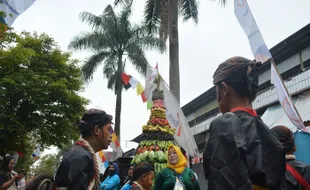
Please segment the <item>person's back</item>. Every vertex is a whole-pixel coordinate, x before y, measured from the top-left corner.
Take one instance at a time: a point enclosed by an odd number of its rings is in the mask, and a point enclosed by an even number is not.
[[[285,176],[287,188],[287,190],[295,190],[304,189],[301,184],[303,183],[298,181],[299,178],[303,178],[307,184],[305,184],[310,190],[310,166],[303,162],[296,159],[294,153],[296,150],[296,148],[294,140],[294,135],[292,131],[286,127],[284,126],[276,126],[271,129],[277,136],[280,142],[283,144],[284,148],[287,167],[286,168]],[[298,174],[294,174],[296,171]],[[296,176],[299,174],[300,176]]]
[[[83,147],[79,145],[75,145],[75,146],[71,148],[68,152],[63,155],[63,158],[56,175],[55,181],[58,187],[66,187],[69,189],[79,188],[84,189],[88,189],[88,182],[91,181],[94,175],[94,171],[93,160],[91,154]],[[82,177],[85,176],[87,177]]]
[[[252,189],[282,189],[285,169],[285,163],[283,147],[269,128],[265,125],[252,108],[251,104],[255,99],[258,87],[258,75],[255,63],[247,59],[240,57],[232,58],[221,64],[214,74],[214,83],[216,87],[218,100],[220,109],[223,114],[214,120],[210,125],[210,137],[204,151],[204,167],[205,175],[208,180],[209,189],[215,190],[220,189],[239,189],[243,190]]]
[[[56,174],[55,181],[57,187],[61,189],[74,190],[99,189],[99,185],[100,181],[99,176],[99,170],[97,160],[95,153],[96,152],[103,149],[107,149],[111,140],[111,132],[112,116],[108,115],[104,111],[95,109],[90,109],[85,113],[81,119],[78,124],[79,129],[81,133],[82,137],[76,142],[74,147],[64,155],[61,163]]]

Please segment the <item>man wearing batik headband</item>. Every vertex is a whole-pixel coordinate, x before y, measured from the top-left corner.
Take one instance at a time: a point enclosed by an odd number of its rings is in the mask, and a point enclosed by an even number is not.
[[[59,189],[76,190],[95,190],[100,189],[99,184],[100,183],[99,176],[99,171],[97,159],[95,153],[103,149],[107,149],[111,141],[111,134],[112,130],[111,126],[112,122],[112,116],[101,110],[95,109],[90,109],[82,116],[81,120],[77,123],[79,130],[81,134],[81,138],[75,143],[74,147],[63,156],[63,159],[58,169],[55,179],[56,184]]]
[[[233,57],[220,64],[213,76],[220,110],[223,114],[210,123],[210,137],[204,150],[203,161],[205,175],[208,180],[209,189],[215,190],[222,189],[238,190],[279,189],[284,185],[285,160],[283,147],[275,135],[264,123],[258,116],[255,110],[252,109],[252,102],[255,100],[258,89],[258,68],[259,64],[242,57]]]

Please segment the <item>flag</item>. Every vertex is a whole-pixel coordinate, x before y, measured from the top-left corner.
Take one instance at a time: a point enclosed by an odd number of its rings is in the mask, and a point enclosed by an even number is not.
[[[134,90],[139,82],[136,80],[136,78],[135,80],[132,76],[129,81],[129,83]]]
[[[144,90],[141,94],[141,97],[144,104],[147,100],[146,96],[145,95]]]
[[[122,73],[122,78],[125,84],[127,85],[128,84],[131,77],[131,76],[128,75],[124,73]]]
[[[110,146],[112,149],[114,153],[114,160],[122,156],[123,152],[119,142],[118,137],[117,137],[115,132],[114,131],[111,135],[112,139],[111,140]]]
[[[153,102],[149,100],[147,100],[147,110],[148,110],[153,106]]]
[[[17,164],[17,162],[20,156],[19,156],[18,152],[14,152],[13,156],[15,160],[15,164]]]
[[[270,52],[265,43],[259,29],[257,25],[250,9],[246,1],[247,0],[235,0],[234,3],[234,9],[235,15],[248,38],[252,52],[256,60],[257,61],[263,63],[270,59],[272,57]]]
[[[172,128],[176,128],[176,132],[177,131],[174,135],[174,137],[176,141],[189,155],[193,157],[197,157],[199,153],[197,145],[189,126],[187,121],[178,103],[173,94],[169,89],[168,86],[162,77],[161,80],[160,84],[164,94],[164,101],[166,105],[166,116],[169,123]],[[152,93],[155,88],[156,88],[156,84],[153,83],[150,76],[154,74],[154,69],[150,66],[148,64],[147,68],[147,72],[145,84],[145,90],[144,92],[147,99],[147,101],[152,101]]]
[[[6,13],[6,17],[0,19],[3,21],[9,26],[11,26],[17,17],[20,15],[30,7],[36,0],[3,0],[1,4],[0,5],[0,11]]]
[[[41,152],[40,153],[40,148],[39,147],[35,149],[32,155],[33,159],[38,160],[40,156]]]
[[[136,87],[136,89],[137,95],[141,95],[141,94],[144,90],[141,84],[139,82]]]
[[[24,157],[24,153],[19,150],[15,151],[18,153],[19,157]]]
[[[100,151],[96,153],[99,169],[100,173],[103,174],[104,174],[105,170],[107,169],[109,165],[109,161],[107,159],[103,150]]]
[[[262,63],[266,62],[267,60],[271,59],[271,82],[275,87],[277,92],[278,98],[286,114],[294,125],[300,130],[307,131],[294,105],[278,72],[273,59],[264,41],[259,29],[257,25],[250,9],[246,1],[247,0],[234,0],[234,8],[235,14],[240,24],[247,36],[254,56],[256,60]]]
[[[299,129],[306,132],[309,132],[304,125],[304,124],[301,120],[288,93],[287,92],[280,76],[277,71],[275,67],[275,64],[271,64],[271,83],[274,84],[275,87],[277,92],[279,101],[281,104],[286,114],[294,125]]]
[[[155,68],[152,72],[151,77],[150,75],[148,80],[152,83],[154,83],[155,80],[158,75],[158,63],[157,63]]]

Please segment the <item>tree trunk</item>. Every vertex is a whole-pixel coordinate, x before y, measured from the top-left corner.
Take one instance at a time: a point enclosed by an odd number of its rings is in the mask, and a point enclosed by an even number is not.
[[[118,63],[117,72],[118,76],[116,80],[115,90],[116,98],[115,118],[115,126],[114,130],[120,142],[121,137],[120,134],[121,113],[122,95],[122,80],[121,76],[122,72],[122,54],[120,54],[118,58]]]
[[[171,10],[170,8],[171,14],[170,12],[171,18],[170,16],[171,22],[170,20],[171,26],[170,30],[171,28],[169,39],[169,58],[170,62],[169,73],[169,84],[170,88],[174,94],[179,104],[180,102],[180,81],[179,60],[179,52],[178,31],[178,0],[172,0],[170,1],[171,5]]]
[[[115,132],[120,142],[121,135],[120,137],[120,130],[121,116],[121,112],[122,96],[122,90],[120,90],[116,95],[116,102],[115,117]]]

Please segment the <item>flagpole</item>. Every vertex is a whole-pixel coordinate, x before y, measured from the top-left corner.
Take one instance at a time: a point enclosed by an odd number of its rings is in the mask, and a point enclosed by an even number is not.
[[[294,108],[298,116],[300,121],[303,122],[303,120],[302,120],[300,115],[296,108],[294,103],[293,102],[290,94],[289,93],[287,87],[286,89],[286,85],[285,85],[283,80],[276,66],[275,62],[273,58],[270,59],[272,65],[274,66],[275,70],[277,73],[279,77],[286,92],[287,93],[290,100],[291,101]]]

